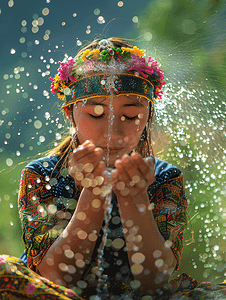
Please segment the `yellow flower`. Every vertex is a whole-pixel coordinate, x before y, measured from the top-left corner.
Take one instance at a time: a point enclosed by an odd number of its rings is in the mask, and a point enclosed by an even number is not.
[[[62,80],[60,83],[60,87],[64,90],[65,88],[69,88],[68,87]]]
[[[123,50],[121,51],[125,51],[123,52],[128,51],[131,53],[132,53],[133,49],[125,47],[120,48]]]
[[[133,48],[128,48],[124,47],[120,48],[124,51],[128,51],[132,54],[134,54],[140,57],[144,55],[145,53],[143,50],[138,48],[139,47],[134,46]]]
[[[62,100],[64,100],[65,95],[60,93],[57,93],[58,98]]]
[[[133,47],[134,51],[134,55],[135,54],[140,57],[144,55],[146,53],[142,50],[144,49],[139,49],[139,48],[135,46]]]
[[[89,56],[90,50],[85,50],[85,51],[82,55],[81,57],[83,61],[87,60],[86,57],[88,54]]]
[[[59,75],[55,75],[54,79],[56,80],[60,79],[60,76]]]
[[[101,51],[98,49],[95,49],[91,50],[85,50],[85,51],[81,57],[83,61],[87,60],[87,56],[92,55],[93,58],[97,58],[98,57],[98,53]]]
[[[89,55],[93,54],[93,56],[91,57],[95,58],[99,57],[98,53],[100,53],[100,50],[99,49],[95,49],[89,52],[91,53]]]

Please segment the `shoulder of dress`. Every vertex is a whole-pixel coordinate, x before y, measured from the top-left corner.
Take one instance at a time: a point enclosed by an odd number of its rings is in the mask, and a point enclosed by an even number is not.
[[[183,175],[180,169],[166,161],[161,160],[156,158],[155,160],[156,162],[155,181],[152,185],[149,186],[148,191],[150,198],[158,188],[162,185],[175,178],[175,179],[179,177],[179,179],[182,185],[183,185]]]
[[[59,159],[59,156],[55,155],[51,155],[53,156],[48,156],[33,160],[26,165],[24,169],[26,172],[26,170],[38,173],[45,177],[45,176],[49,176],[50,174],[55,175],[59,172],[61,165],[62,164],[58,163]]]
[[[169,180],[169,179],[177,177],[182,175],[182,174],[181,170],[177,167],[173,165],[166,161],[161,160],[156,158],[155,160],[156,162],[156,166],[155,177],[157,181],[160,180],[160,181]]]

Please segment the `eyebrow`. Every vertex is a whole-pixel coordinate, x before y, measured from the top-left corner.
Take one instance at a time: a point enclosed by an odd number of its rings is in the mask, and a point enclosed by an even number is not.
[[[87,100],[86,105],[101,105],[105,107],[109,106],[103,103],[100,103],[106,99],[103,100],[100,102],[99,103],[92,100]],[[141,103],[139,102],[135,102],[133,103],[129,103],[122,105],[125,107],[132,106],[136,106],[134,107],[139,106],[145,106]]]

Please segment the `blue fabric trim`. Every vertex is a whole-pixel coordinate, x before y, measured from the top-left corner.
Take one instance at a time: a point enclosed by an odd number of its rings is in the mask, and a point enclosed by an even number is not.
[[[65,95],[64,99],[65,103],[63,107],[73,103],[94,97],[100,96],[121,95],[133,94],[139,96],[146,98],[148,100],[152,101],[153,97],[153,85],[146,79],[142,77],[136,76],[132,74],[114,74],[117,78],[112,80],[113,82],[110,88],[107,83],[109,75],[105,74],[98,74],[85,77],[72,83],[70,87],[71,91],[71,95]],[[105,82],[105,84],[101,83]]]
[[[24,252],[23,253],[20,257],[20,258],[24,263],[27,267],[27,251],[26,251]]]

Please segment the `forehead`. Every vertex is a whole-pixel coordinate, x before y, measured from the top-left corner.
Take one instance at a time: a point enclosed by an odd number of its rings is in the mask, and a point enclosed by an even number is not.
[[[96,97],[86,100],[83,105],[87,106],[100,105],[106,107],[110,105],[110,103],[114,104],[113,103],[123,107],[130,106],[141,107],[148,106],[148,102],[145,98],[139,97],[135,95],[129,95],[127,96],[125,95],[117,97],[118,96],[110,97]]]

